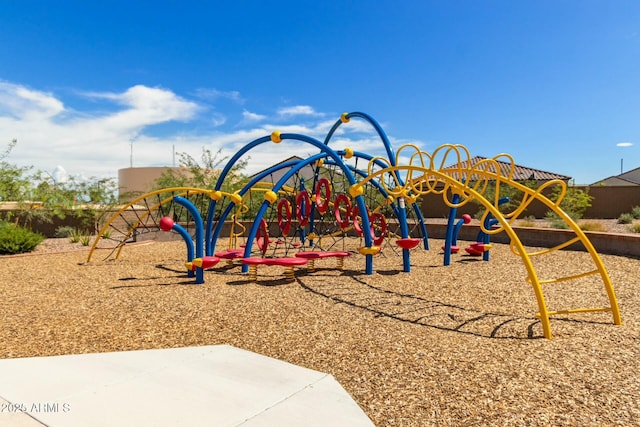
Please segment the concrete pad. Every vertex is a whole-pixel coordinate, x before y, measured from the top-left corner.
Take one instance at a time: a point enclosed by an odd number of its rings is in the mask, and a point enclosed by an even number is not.
[[[18,427],[51,426],[165,426],[188,425],[234,426],[374,426],[363,411],[331,375],[308,369],[226,345],[214,346],[0,360],[0,424]]]

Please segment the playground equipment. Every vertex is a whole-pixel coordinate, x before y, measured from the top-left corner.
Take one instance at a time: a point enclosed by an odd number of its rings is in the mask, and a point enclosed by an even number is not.
[[[527,272],[524,280],[532,286],[537,301],[544,337],[551,338],[550,315],[610,311],[615,324],[621,324],[620,312],[611,280],[599,256],[585,234],[559,206],[566,192],[566,184],[560,180],[549,181],[535,190],[513,180],[515,163],[509,155],[503,153],[471,165],[469,152],[464,146],[445,144],[428,153],[411,144],[403,145],[394,153],[386,136],[377,122],[363,113],[344,113],[334,125],[323,142],[304,135],[275,132],[252,141],[230,158],[213,189],[171,189],[150,193],[135,200],[115,214],[99,233],[103,239],[109,226],[117,231],[120,239],[113,252],[118,256],[125,243],[142,231],[158,229],[160,218],[167,216],[194,223],[195,235],[187,235],[188,226],[176,227],[176,221],[161,226],[179,232],[185,241],[193,239],[196,253],[186,268],[199,274],[222,258],[230,267],[239,259],[243,273],[249,272],[251,280],[257,280],[258,265],[284,265],[287,279],[294,280],[294,266],[308,263],[308,272],[315,270],[314,260],[332,257],[337,259],[340,267],[346,256],[356,253],[363,255],[366,274],[373,274],[374,256],[383,251],[397,251],[402,257],[403,271],[410,272],[410,251],[422,244],[425,250],[429,247],[426,227],[417,199],[428,194],[440,195],[450,210],[444,253],[446,266],[456,242],[458,231],[468,217],[454,224],[456,210],[473,200],[484,208],[478,241],[467,250],[488,257],[491,234],[504,233],[509,237],[511,252],[520,258]],[[288,143],[305,144],[318,152],[305,159],[285,161],[258,174],[241,188],[231,193],[221,191],[225,180],[239,160],[254,148],[263,144],[283,145]],[[541,251],[528,252],[511,226],[533,201],[543,204],[566,224],[573,236],[561,245]],[[609,306],[548,310],[543,287],[549,284],[575,280],[593,275],[601,280],[609,300]],[[376,157],[348,148],[336,150],[330,147],[331,138],[339,127],[349,122],[352,118],[362,119],[371,124],[380,137],[387,156]],[[539,278],[532,260],[541,255],[554,253],[576,243],[581,244],[590,257],[593,266],[577,273],[555,278]],[[501,212],[499,206],[505,202],[500,190],[508,188],[521,195],[509,212]],[[215,252],[225,224],[231,225],[228,249]],[[357,251],[338,250],[347,238],[360,241]],[[557,201],[551,201],[542,193],[554,185],[559,188]],[[250,222],[245,226],[240,219],[248,217]],[[97,239],[89,255],[88,262],[97,244]],[[277,171],[279,178],[269,180]],[[189,204],[182,199],[196,199]]]
[[[249,281],[257,281],[258,265],[277,266],[285,267],[285,278],[290,281],[295,281],[294,267],[306,264],[307,260],[303,258],[274,258],[252,257],[242,259],[242,264],[249,267]]]
[[[442,248],[443,251],[448,252],[452,254],[458,253],[460,248],[457,246],[457,242],[460,229],[465,224],[469,224],[473,218],[468,214],[463,214],[459,220],[454,224],[453,221],[449,221],[447,225],[447,231],[445,240],[445,244]],[[449,235],[449,226],[452,230],[450,240],[448,239]],[[445,261],[445,265],[449,265],[449,262]]]

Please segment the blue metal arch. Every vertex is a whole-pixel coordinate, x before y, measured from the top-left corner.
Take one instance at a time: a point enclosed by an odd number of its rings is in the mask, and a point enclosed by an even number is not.
[[[357,182],[354,175],[344,163],[338,153],[323,143],[313,138],[304,135],[289,133],[279,134],[280,141],[289,140],[295,140],[307,143],[319,149],[322,152],[305,160],[298,161],[287,174],[284,175],[273,190],[277,192],[291,176],[303,167],[323,157],[329,157],[342,169],[350,184],[353,185]],[[229,161],[223,170],[214,189],[219,190],[223,184],[225,178],[235,164],[245,153],[259,145],[272,140],[272,136],[267,136],[257,139],[248,144],[236,153]],[[248,242],[246,251],[250,253],[250,248],[249,244],[255,236],[259,223],[265,212],[269,202],[265,201],[261,206],[249,234],[250,242]],[[208,220],[208,230],[212,227],[215,204],[215,200],[212,200],[209,207]],[[366,274],[373,274],[373,262],[372,255],[366,255]],[[361,212],[366,212],[366,206],[362,196],[356,196],[355,200]],[[369,233],[364,233],[365,247],[371,247],[373,243],[372,239]],[[362,217],[362,223],[363,229],[368,230],[370,227],[369,219],[366,215]],[[219,221],[223,222],[224,218],[221,217]],[[211,250],[213,250],[213,241],[212,239]],[[316,160],[308,160],[312,158]]]
[[[387,153],[387,156],[392,166],[396,166],[395,156],[390,142],[386,134],[378,122],[368,114],[360,112],[351,112],[343,116],[344,118],[337,120],[330,130],[325,138],[324,143],[328,145],[335,131],[344,123],[348,122],[351,118],[356,117],[361,118],[370,123],[374,129],[375,129],[381,140]]]

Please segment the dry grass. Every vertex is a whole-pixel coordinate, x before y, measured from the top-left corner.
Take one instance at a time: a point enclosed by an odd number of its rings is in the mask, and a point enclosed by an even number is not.
[[[261,268],[259,283],[249,283],[238,267],[207,272],[205,285],[197,286],[183,273],[184,246],[181,242],[157,243],[126,248],[120,260],[85,263],[87,251],[1,258],[0,301],[0,357],[6,358],[221,344],[228,344],[333,374],[378,426],[455,426],[640,425],[640,323],[640,293],[637,289],[640,261],[614,256],[602,256],[616,287],[625,325],[616,327],[607,313],[554,318],[552,324],[555,340],[543,339],[532,288],[524,282],[525,267],[502,245],[494,245],[491,262],[456,254],[450,267],[442,267],[441,241],[432,240],[432,251],[412,251],[412,273],[403,273],[401,259],[392,255],[375,257],[375,274],[365,276],[363,258],[355,255],[346,261],[346,271],[335,271],[333,260],[318,261],[315,274],[298,269],[296,283],[283,282],[280,267]],[[601,284],[590,280],[548,288],[550,309],[607,303]],[[586,253],[568,252],[537,262],[542,277],[587,264]]]
[[[579,224],[580,228],[584,231],[606,232],[607,230],[606,226],[600,222],[594,221],[583,220],[579,222]]]

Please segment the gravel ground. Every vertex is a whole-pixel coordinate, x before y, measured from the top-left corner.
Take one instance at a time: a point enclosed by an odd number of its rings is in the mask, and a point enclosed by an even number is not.
[[[334,375],[378,426],[549,426],[572,425],[581,426],[640,425],[640,294],[637,290],[640,260],[606,255],[602,257],[616,288],[624,325],[614,325],[608,312],[556,317],[551,320],[554,340],[543,339],[532,288],[524,282],[525,268],[505,245],[494,245],[490,263],[458,253],[449,267],[442,267],[441,241],[431,239],[431,251],[413,250],[411,273],[402,273],[402,260],[391,253],[375,256],[375,274],[365,276],[363,259],[357,254],[346,260],[344,272],[335,269],[335,260],[318,261],[314,274],[298,268],[295,283],[283,281],[281,267],[260,267],[258,283],[250,283],[238,268],[217,267],[206,273],[206,284],[198,286],[183,273],[184,245],[181,241],[127,246],[119,260],[86,262],[87,249],[77,244],[71,252],[51,253],[69,249],[67,243],[50,241],[35,255],[0,258],[3,275],[0,279],[0,358],[8,358],[222,344],[228,344]],[[602,285],[589,278],[545,288],[550,309],[607,305]],[[539,271],[546,277],[589,266],[589,258],[582,252],[562,252],[539,262]]]

